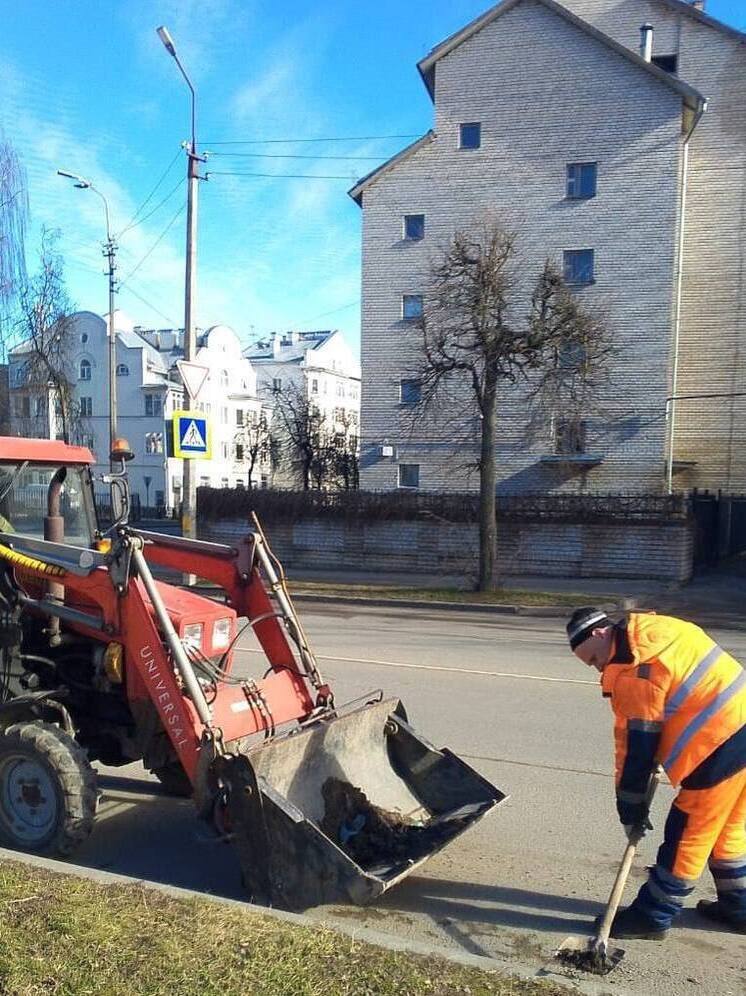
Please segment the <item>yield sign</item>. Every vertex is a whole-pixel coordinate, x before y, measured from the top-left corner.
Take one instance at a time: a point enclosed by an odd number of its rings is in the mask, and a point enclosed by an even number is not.
[[[185,387],[189,396],[192,400],[196,400],[209,374],[209,367],[188,361],[179,360],[176,364],[182,378]]]

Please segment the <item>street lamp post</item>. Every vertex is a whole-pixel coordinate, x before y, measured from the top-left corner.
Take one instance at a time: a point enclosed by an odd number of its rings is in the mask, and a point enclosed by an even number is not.
[[[184,325],[184,357],[186,362],[193,362],[196,358],[196,332],[194,322],[194,307],[196,287],[198,182],[200,178],[197,164],[206,160],[197,154],[196,131],[196,96],[194,88],[179,58],[173,41],[167,29],[162,25],[156,31],[164,46],[176,63],[189,89],[191,97],[191,138],[186,147],[187,155],[187,177],[188,183],[187,204]],[[186,458],[183,462],[182,535],[196,538],[196,469],[192,460]],[[190,409],[195,401],[186,382],[184,388]]]
[[[115,275],[116,268],[115,257],[117,247],[111,233],[109,209],[106,197],[89,181],[80,176],[58,169],[58,175],[71,179],[79,189],[89,189],[99,196],[104,205],[106,228],[106,241],[103,247],[103,254],[107,261],[108,266],[107,270],[109,298],[108,333],[109,398],[110,455],[117,435],[117,401],[116,378],[116,340],[114,324],[114,297],[116,292]],[[114,464],[110,462],[111,471],[115,472]]]

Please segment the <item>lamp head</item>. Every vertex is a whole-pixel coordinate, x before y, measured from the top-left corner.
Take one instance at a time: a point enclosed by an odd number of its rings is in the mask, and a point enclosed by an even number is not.
[[[157,33],[161,41],[166,49],[172,57],[176,57],[176,51],[174,43],[167,28],[164,26],[157,27]]]

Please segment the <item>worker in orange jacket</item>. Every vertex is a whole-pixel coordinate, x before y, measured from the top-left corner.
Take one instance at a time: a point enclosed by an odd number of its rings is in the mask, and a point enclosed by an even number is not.
[[[679,788],[666,822],[664,840],[648,879],[631,905],[616,915],[611,932],[615,938],[662,939],[708,863],[717,888],[717,901],[699,901],[697,911],[724,929],[746,934],[746,670],[697,625],[678,619],[649,613],[631,613],[628,618],[613,625],[602,609],[577,609],[566,626],[571,647],[578,658],[601,673],[602,694],[610,700],[615,720],[616,798],[619,817],[628,834],[647,824],[644,800],[649,778],[658,763],[663,766],[673,786]]]

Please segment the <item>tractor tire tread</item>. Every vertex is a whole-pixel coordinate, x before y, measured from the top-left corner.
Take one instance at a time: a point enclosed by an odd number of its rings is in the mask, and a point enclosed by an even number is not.
[[[67,857],[88,838],[93,829],[98,799],[96,772],[92,767],[84,750],[67,732],[52,724],[35,721],[14,724],[6,729],[2,735],[3,742],[17,740],[19,745],[29,748],[46,760],[57,776],[62,790],[64,814],[54,839],[38,853]]]

